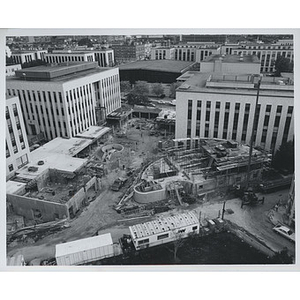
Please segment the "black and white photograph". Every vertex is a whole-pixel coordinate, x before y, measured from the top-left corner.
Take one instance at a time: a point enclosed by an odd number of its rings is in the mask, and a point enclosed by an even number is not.
[[[294,48],[294,30],[275,30],[258,33],[222,31],[212,34],[178,30],[129,30],[125,32],[118,30],[109,33],[79,32],[30,33],[12,34],[5,35],[5,110],[6,184],[6,267],[39,268],[71,267],[77,270],[83,267],[191,266],[296,265],[295,171]]]

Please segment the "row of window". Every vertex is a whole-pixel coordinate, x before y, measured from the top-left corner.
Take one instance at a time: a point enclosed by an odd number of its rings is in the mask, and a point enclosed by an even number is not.
[[[168,238],[169,238],[169,233],[164,233],[162,234],[157,236],[157,240],[162,240]],[[149,238],[145,238],[147,239],[140,240],[138,241],[138,245],[142,245],[150,243],[149,242]],[[185,229],[180,229],[176,232],[179,234],[183,233],[187,230]],[[192,227],[192,231],[196,231],[198,228],[198,226],[197,225]]]
[[[46,55],[45,57],[45,61],[48,63],[55,63],[72,62],[89,61],[94,61],[94,59],[93,55],[90,55],[85,58],[84,56],[78,56],[72,55],[66,56],[68,55],[64,55],[58,56],[60,55],[55,56],[51,55],[51,56]]]
[[[211,124],[213,127],[213,137],[217,138],[237,140],[238,127],[242,130],[241,141],[245,143],[247,136],[251,138],[251,132],[248,131],[250,108],[250,103],[246,103],[244,107],[244,114],[242,123],[238,126],[239,121],[241,103],[235,103],[233,114],[233,119],[232,132],[231,137],[228,133],[228,129],[230,116],[230,102],[225,102],[225,107],[223,124],[220,124],[220,108],[221,104],[220,101],[216,101],[215,106],[213,123],[210,123],[211,113],[211,101],[206,101],[205,112],[204,137],[208,138]],[[271,145],[272,147],[275,145],[281,117],[282,109],[282,105],[278,105],[276,108],[276,112],[275,119],[273,124],[269,125],[270,114],[272,109],[272,105],[267,105],[264,114],[263,130],[262,132],[261,143],[265,143],[267,135],[268,129],[271,125],[273,130]],[[192,116],[196,114],[196,137],[200,137],[201,111],[201,100],[197,100],[197,109],[193,114],[193,100],[188,100],[187,119],[187,137],[191,138],[192,120]],[[290,127],[293,110],[293,106],[288,106],[285,124],[284,126],[283,141],[287,140]],[[255,111],[254,126],[254,132],[253,141],[256,141],[261,106],[259,103]],[[219,126],[222,126],[222,133],[219,137]]]

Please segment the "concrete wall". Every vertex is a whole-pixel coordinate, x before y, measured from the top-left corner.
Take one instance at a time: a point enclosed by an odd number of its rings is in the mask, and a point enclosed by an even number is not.
[[[68,209],[72,207],[73,208],[73,212],[76,213],[81,207],[83,203],[86,199],[86,193],[90,188],[94,187],[97,192],[99,188],[98,183],[98,181],[96,177],[93,177],[90,181],[86,183],[85,188],[83,186],[66,204],[66,205],[68,208]]]
[[[166,199],[166,190],[164,189],[146,192],[141,192],[136,189],[136,186],[134,189],[134,199],[136,202],[146,204],[144,203],[149,203]]]
[[[15,213],[22,216],[30,220],[34,220],[34,211],[39,210],[42,215],[42,219],[44,222],[53,221],[57,218],[62,219],[70,216],[69,215],[68,210],[66,205],[42,200],[17,195],[7,194],[7,202],[11,203],[12,206]]]

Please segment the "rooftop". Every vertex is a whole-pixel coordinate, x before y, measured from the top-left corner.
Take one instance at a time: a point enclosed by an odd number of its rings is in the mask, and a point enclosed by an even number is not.
[[[18,80],[27,81],[48,81],[63,82],[94,74],[103,72],[112,68],[108,68],[98,67],[98,62],[67,62],[65,63],[57,64],[53,65],[49,64],[47,65],[39,66],[18,70],[15,72],[16,76],[11,76],[7,78],[7,81],[14,81]]]
[[[260,61],[256,55],[246,55],[242,56],[238,55],[227,55],[215,54],[217,55],[212,55],[203,60],[204,64],[206,62],[214,62],[217,60],[222,60],[223,63],[255,63],[260,64]]]
[[[81,151],[87,147],[93,141],[86,139],[74,138],[66,139],[60,138],[56,138],[52,140],[39,148],[31,152],[30,155],[31,158],[30,163],[18,170],[18,177],[29,180],[36,178],[49,169],[56,169],[62,172],[67,173],[74,173],[81,169],[86,163],[87,159],[76,158],[72,156],[74,156]],[[34,167],[37,168],[33,170],[29,167]],[[44,164],[38,164],[41,160]]]
[[[101,235],[87,238],[86,238],[56,245],[56,252],[55,257],[59,257],[80,252],[98,248],[101,247],[114,244],[113,243],[112,238],[110,233],[109,233]]]
[[[171,230],[178,229],[189,225],[198,224],[199,220],[193,212],[187,212],[185,213],[179,214],[172,216],[163,218],[148,222],[135,225],[129,227],[131,234],[134,239],[141,238],[170,231]]]
[[[77,137],[81,138],[96,139],[100,138],[101,137],[105,134],[111,130],[109,127],[94,126],[90,126],[89,128],[81,133],[77,134]]]
[[[190,92],[213,93],[217,93],[224,94],[228,93],[233,94],[243,94],[256,95],[257,91],[254,84],[259,79],[251,74],[217,74],[212,72],[206,73],[188,71],[184,77],[178,77],[183,79],[187,78],[182,85],[177,88],[176,92]],[[266,77],[262,77],[260,92],[260,96],[271,96],[294,97],[293,89],[294,89],[292,80],[286,78]]]
[[[181,73],[194,64],[194,62],[183,61],[165,60],[142,60],[138,61],[118,66],[120,71],[127,70],[148,70],[155,71],[168,72]]]

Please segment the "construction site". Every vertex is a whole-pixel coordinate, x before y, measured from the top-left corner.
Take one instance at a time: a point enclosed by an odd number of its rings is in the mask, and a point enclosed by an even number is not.
[[[73,142],[63,153],[58,153],[56,149],[63,149],[57,144],[51,147],[46,145],[32,152],[36,152],[36,161],[23,169],[17,177],[7,183],[7,216],[8,252],[11,257],[17,253],[24,253],[26,261],[31,260],[34,252],[26,253],[33,245],[43,253],[42,258],[53,257],[53,247],[45,247],[45,243],[60,243],[64,241],[70,241],[93,235],[105,228],[109,229],[116,227],[117,237],[123,234],[123,229],[118,229],[120,224],[129,224],[133,225],[142,219],[146,221],[177,211],[184,211],[201,207],[207,204],[214,205],[228,199],[236,198],[232,192],[236,186],[244,187],[248,182],[255,191],[262,181],[264,167],[269,164],[268,154],[253,148],[252,158],[249,166],[249,146],[226,140],[208,139],[195,139],[175,140],[171,129],[152,119],[131,118],[120,127],[114,126],[105,130],[105,134],[95,142],[93,138]],[[27,170],[31,167],[37,167],[34,172]],[[63,140],[55,143],[67,142]],[[44,164],[37,164],[42,160]],[[218,217],[218,211],[214,217]]]

